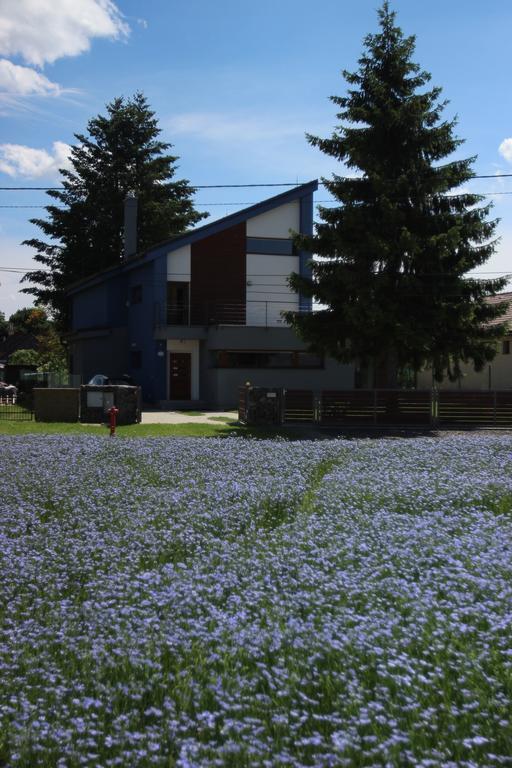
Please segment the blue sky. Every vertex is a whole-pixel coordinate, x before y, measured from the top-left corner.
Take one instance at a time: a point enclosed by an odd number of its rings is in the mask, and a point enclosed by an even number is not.
[[[103,111],[107,101],[142,89],[159,118],[163,137],[180,157],[178,176],[188,178],[193,185],[290,182],[305,181],[343,169],[306,143],[304,132],[329,135],[335,123],[335,111],[327,96],[346,92],[341,69],[355,70],[365,34],[376,30],[376,0],[260,0],[256,3],[245,0],[116,0],[0,0],[0,186],[41,186],[58,184],[58,167],[66,162],[67,146],[74,142],[74,132],[84,132],[88,119]],[[512,173],[512,101],[510,97],[510,37],[512,5],[508,0],[429,0],[428,4],[407,0],[393,0],[403,32],[417,34],[416,60],[428,71],[449,102],[445,115],[458,117],[458,135],[466,140],[458,156],[478,155],[474,168],[478,174]],[[512,194],[512,179],[473,179],[471,190],[492,194],[494,217],[500,218],[498,252],[480,271],[512,273]],[[40,233],[27,219],[44,213],[43,208],[0,208],[0,268],[31,268],[31,249],[20,245],[22,240]],[[218,218],[282,190],[259,188],[253,189],[197,190],[197,206]],[[0,310],[8,314],[32,301],[18,292],[19,274],[0,270]],[[45,204],[44,192],[0,191],[0,206]],[[321,188],[316,199],[327,199]]]

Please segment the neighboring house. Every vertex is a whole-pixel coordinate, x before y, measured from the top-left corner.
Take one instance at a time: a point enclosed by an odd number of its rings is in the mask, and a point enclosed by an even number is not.
[[[0,363],[8,364],[10,356],[15,352],[21,349],[25,349],[36,350],[38,347],[38,340],[34,334],[17,332],[0,337]]]
[[[22,333],[18,332],[0,337],[0,381],[5,381],[11,384],[18,384],[22,373],[32,372],[36,370],[36,366],[32,365],[14,365],[10,364],[9,360],[13,354],[19,350],[36,350],[38,347],[38,341],[35,335],[27,333]]]
[[[253,385],[297,389],[342,389],[354,387],[354,367],[312,354],[282,319],[283,310],[311,311],[311,301],[292,292],[287,281],[291,272],[308,273],[311,254],[295,251],[290,232],[313,233],[313,195],[318,182],[312,181],[217,221],[205,225],[157,245],[142,254],[134,254],[119,265],[92,276],[71,287],[72,331],[68,339],[71,356],[71,371],[86,380],[97,373],[115,376],[129,374],[142,387],[144,400],[165,406],[184,407],[199,404],[220,409],[236,405],[239,387],[249,380]],[[130,241],[134,243],[133,218],[124,226]],[[132,199],[127,201],[127,216],[136,216]],[[127,254],[136,251],[128,242]]]
[[[508,302],[508,308],[505,315],[491,324],[507,322],[509,327],[509,332],[499,344],[496,357],[479,372],[475,372],[471,364],[462,365],[462,377],[452,383],[446,378],[442,383],[435,385],[441,389],[488,390],[501,390],[512,389],[512,291],[494,296],[488,299],[489,303],[497,303]],[[417,388],[422,389],[432,387],[432,375],[430,369],[417,374]]]

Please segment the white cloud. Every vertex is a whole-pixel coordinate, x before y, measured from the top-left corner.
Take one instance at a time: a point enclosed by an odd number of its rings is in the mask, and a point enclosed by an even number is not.
[[[103,38],[118,39],[128,36],[129,28],[113,0],[0,0],[0,54],[11,57],[19,56],[28,64],[39,67],[65,56],[76,56],[89,50],[92,38]]]
[[[53,150],[49,152],[43,149],[36,149],[22,145],[14,144],[0,144],[0,171],[12,177],[19,177],[34,178],[56,176],[60,168],[71,168],[69,158],[70,146],[63,142],[55,141],[53,145]]]
[[[167,126],[173,134],[184,134],[197,136],[204,139],[217,142],[225,142],[248,143],[305,134],[302,125],[292,118],[280,119],[273,117],[266,119],[251,116],[216,113],[204,113],[196,112],[177,115],[167,120]]]
[[[48,96],[57,96],[61,94],[62,90],[58,84],[51,81],[43,75],[30,68],[13,64],[13,63],[5,59],[0,59],[0,98],[5,95],[12,96],[27,96],[31,95]]]
[[[32,260],[33,250],[20,244],[20,240],[27,237],[27,232],[19,230],[15,235],[2,235],[1,246],[1,266],[28,269],[38,269],[42,266]],[[32,296],[20,293],[21,287],[27,287],[28,283],[20,284],[22,274],[18,273],[0,272],[0,291],[1,301],[0,310],[4,312],[7,317],[20,308],[34,305]]]
[[[512,138],[507,138],[502,141],[499,147],[499,152],[507,161],[512,163]]]

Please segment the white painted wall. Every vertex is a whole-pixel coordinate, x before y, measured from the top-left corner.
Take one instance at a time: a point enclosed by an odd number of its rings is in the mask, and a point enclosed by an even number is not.
[[[459,381],[451,382],[447,379],[435,386],[441,389],[482,390],[495,389],[501,389],[508,390],[512,389],[512,354],[502,354],[500,345],[500,350],[492,362],[485,365],[482,371],[476,373],[471,365],[462,365],[463,378]],[[418,373],[418,388],[429,388],[432,384],[432,377],[431,370],[429,369]],[[512,346],[512,338],[508,336],[510,340]]]
[[[200,400],[199,385],[199,355],[200,353],[198,340],[173,340],[167,340],[167,352],[186,353],[191,353],[191,396],[193,400]],[[167,354],[167,361],[166,365],[167,375],[167,392],[169,393],[169,380],[170,375],[169,364],[169,354]]]
[[[252,237],[275,238],[290,238],[290,228],[296,232],[300,231],[300,204],[298,200],[294,202],[284,205],[255,217],[247,220],[247,236]]]
[[[298,310],[299,306],[298,295],[290,289],[287,283],[287,279],[291,272],[299,272],[299,256],[284,256],[261,254],[246,254],[246,277],[247,281],[246,294],[247,307],[246,312],[246,325],[259,326],[281,326],[285,324],[280,312]]]
[[[191,270],[191,246],[187,245],[182,247],[167,254],[167,281],[190,282]]]

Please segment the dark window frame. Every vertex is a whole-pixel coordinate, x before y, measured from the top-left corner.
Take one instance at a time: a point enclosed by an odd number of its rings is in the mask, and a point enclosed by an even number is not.
[[[316,355],[307,351],[293,350],[232,350],[221,349],[212,351],[213,359],[212,367],[218,369],[291,370],[321,370],[325,368],[325,358],[321,355]],[[268,364],[269,358],[283,355],[282,364]],[[303,355],[312,358],[316,358],[316,363],[303,365]],[[265,365],[265,355],[268,359]],[[288,356],[287,362],[284,356]],[[246,356],[245,361],[242,356]]]
[[[166,292],[166,325],[190,325],[190,298],[191,286],[190,281],[182,280],[183,281],[172,280],[168,280]],[[183,292],[183,300],[177,304],[175,300],[175,295]]]

